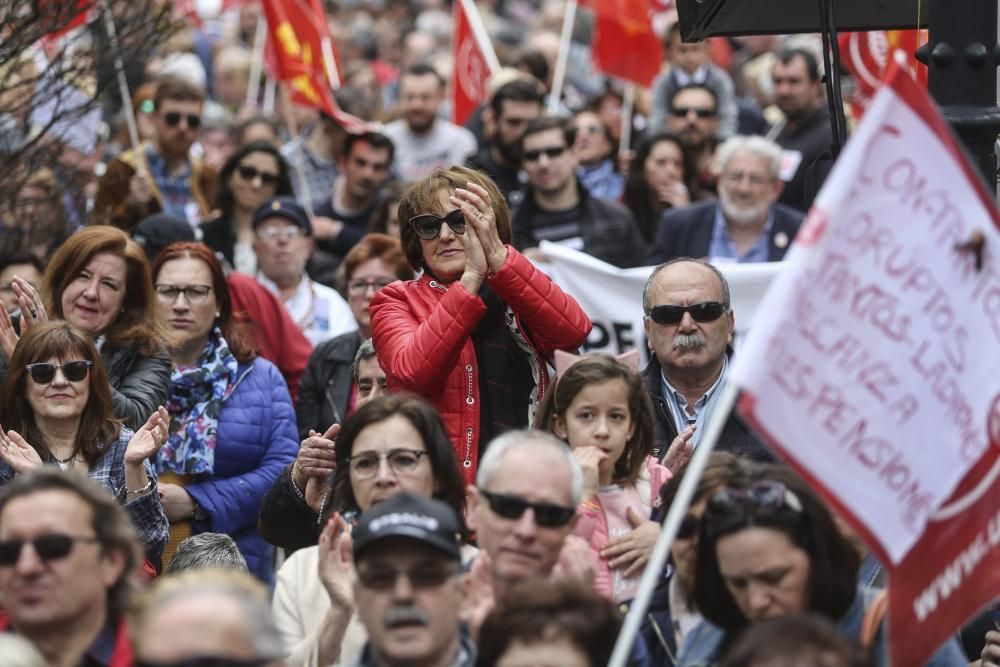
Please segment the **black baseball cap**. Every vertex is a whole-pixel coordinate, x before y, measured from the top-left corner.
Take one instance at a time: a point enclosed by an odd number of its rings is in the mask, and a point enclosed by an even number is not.
[[[184,219],[162,213],[158,213],[147,217],[131,229],[131,236],[144,250],[148,260],[152,263],[160,251],[175,242],[199,240],[196,230]]]
[[[358,560],[366,549],[384,539],[402,537],[425,543],[458,560],[460,556],[460,546],[458,536],[460,529],[455,511],[442,501],[409,492],[403,491],[380,503],[361,514],[359,522],[352,532],[354,559]]]
[[[255,229],[267,219],[279,217],[288,221],[303,229],[307,236],[311,236],[313,232],[311,223],[303,207],[292,197],[283,196],[270,199],[266,201],[257,208],[253,215],[251,226]]]

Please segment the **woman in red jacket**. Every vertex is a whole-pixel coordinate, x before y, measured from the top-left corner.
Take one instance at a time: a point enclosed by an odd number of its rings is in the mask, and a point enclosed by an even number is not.
[[[391,389],[406,389],[429,399],[442,416],[468,484],[473,482],[481,445],[507,430],[528,427],[548,382],[546,361],[556,349],[573,350],[581,345],[592,327],[589,319],[577,303],[510,245],[512,235],[510,213],[497,186],[484,174],[461,166],[438,170],[410,187],[399,203],[400,234],[406,256],[413,268],[424,270],[419,279],[391,284],[373,297],[370,307],[373,341]]]

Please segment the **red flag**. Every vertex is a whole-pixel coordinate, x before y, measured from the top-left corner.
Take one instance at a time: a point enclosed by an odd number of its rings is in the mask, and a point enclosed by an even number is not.
[[[663,58],[662,45],[651,24],[653,9],[648,0],[585,0],[584,5],[596,13],[595,31],[591,46],[592,57],[596,68],[604,73],[648,87],[660,71]]]
[[[994,201],[927,93],[901,66],[891,63],[887,79],[829,175],[777,277],[758,308],[771,316],[756,320],[735,361],[731,379],[745,391],[739,405],[742,415],[849,520],[885,565],[889,575],[888,638],[893,665],[921,665],[970,616],[1000,594],[1000,336],[1000,252],[1000,217]],[[975,238],[985,244],[986,253],[968,249]]]
[[[859,120],[874,96],[892,59],[902,59],[907,69],[926,87],[927,81],[927,68],[916,61],[915,52],[919,46],[927,42],[927,31],[905,30],[895,31],[874,31],[843,33],[838,37],[843,63],[846,69],[855,75],[856,89],[850,99],[852,114],[855,120]]]
[[[204,22],[197,8],[196,0],[175,0],[174,10],[177,16],[182,19],[190,25],[200,29],[204,27]]]
[[[42,43],[46,50],[51,52],[58,40],[71,31],[89,22],[96,8],[93,0],[70,0],[69,2],[56,0],[39,0],[38,7],[39,17],[48,25],[42,37]]]
[[[327,31],[326,21],[315,15],[301,0],[264,0],[263,5],[268,24],[268,39],[275,76],[289,87],[292,100],[300,104],[313,107],[328,115],[350,131],[363,131],[365,125],[363,121],[342,111],[332,97],[330,84],[323,61],[323,41]]]
[[[452,108],[452,121],[460,125],[464,124],[473,111],[488,98],[487,85],[489,77],[499,68],[499,64],[475,4],[470,0],[455,0],[453,8],[454,20],[452,89],[453,93]]]

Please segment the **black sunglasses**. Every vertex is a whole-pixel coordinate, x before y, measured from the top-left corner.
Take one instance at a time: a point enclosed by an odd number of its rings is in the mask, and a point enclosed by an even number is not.
[[[464,234],[466,227],[464,215],[461,210],[457,209],[447,213],[444,217],[431,214],[422,214],[410,218],[409,223],[418,237],[423,240],[433,240],[439,236],[442,223],[446,223],[454,233],[459,235]]]
[[[728,310],[728,306],[718,301],[704,301],[687,306],[675,305],[658,305],[651,308],[648,314],[649,319],[659,324],[679,324],[685,313],[689,313],[696,322],[711,322],[717,320]]]
[[[670,111],[671,114],[678,117],[685,117],[693,112],[698,118],[705,119],[713,117],[716,115],[716,110],[696,107],[673,107]]]
[[[56,368],[61,368],[65,379],[70,382],[78,382],[83,380],[87,377],[89,370],[93,365],[92,361],[79,360],[63,363],[65,364],[54,364],[45,362],[29,364],[24,367],[34,382],[38,384],[48,384],[54,379]]]
[[[73,536],[57,533],[51,533],[42,535],[30,540],[13,539],[0,541],[0,566],[13,566],[19,561],[23,545],[30,543],[39,558],[46,561],[64,558],[70,553],[75,542],[97,543],[99,540],[95,537],[85,537]]]
[[[267,186],[276,185],[279,179],[279,175],[277,174],[261,171],[254,167],[240,164],[237,168],[237,172],[243,181],[251,182],[259,176],[262,184]]]
[[[186,126],[190,129],[195,130],[199,128],[201,123],[201,119],[200,116],[191,114],[182,114],[178,112],[168,112],[163,115],[165,123],[171,127],[176,127],[180,124],[182,117],[186,122]]]
[[[162,662],[137,659],[134,663],[134,667],[264,667],[274,662],[277,658],[258,658],[246,660],[233,658],[213,656],[201,656],[172,661]]]
[[[523,151],[523,157],[524,161],[529,162],[537,161],[543,154],[552,159],[559,157],[566,151],[567,147],[565,145],[560,147],[552,147],[543,149]]]
[[[535,520],[538,525],[546,527],[563,527],[572,519],[576,512],[575,508],[545,503],[536,503],[528,501],[518,496],[488,492],[480,489],[480,494],[487,499],[490,509],[499,516],[509,519],[519,519],[529,507],[533,511]]]

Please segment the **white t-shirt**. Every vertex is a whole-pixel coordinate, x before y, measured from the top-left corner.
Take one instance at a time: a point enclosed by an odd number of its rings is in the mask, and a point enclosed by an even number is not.
[[[437,166],[446,168],[456,165],[463,165],[468,158],[477,151],[477,142],[474,136],[468,129],[440,119],[436,119],[431,129],[425,134],[419,135],[412,133],[404,119],[399,119],[386,125],[384,132],[395,144],[395,169],[403,181],[413,182],[428,176]]]
[[[297,325],[314,347],[325,341],[346,333],[357,330],[358,326],[350,307],[336,290],[316,282],[304,275],[293,295],[283,303]],[[275,283],[259,272],[256,280],[281,299],[280,292]]]

